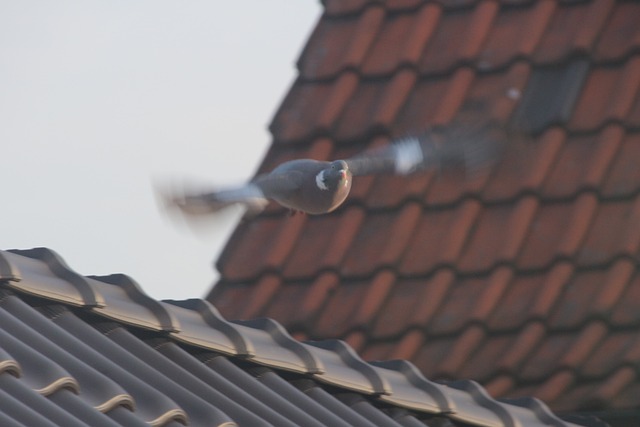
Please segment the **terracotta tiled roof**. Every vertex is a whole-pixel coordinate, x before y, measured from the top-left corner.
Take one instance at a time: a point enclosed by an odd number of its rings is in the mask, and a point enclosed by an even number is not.
[[[527,427],[555,427],[602,426],[602,422],[589,416],[564,422],[539,401],[531,398],[508,401],[493,400],[476,382],[463,381],[441,384],[429,381],[408,361],[394,361],[370,364],[362,361],[346,343],[337,340],[302,343],[294,340],[280,324],[268,318],[229,323],[213,306],[202,300],[157,301],[144,294],[133,280],[123,275],[85,277],[70,269],[58,255],[44,247],[31,250],[0,251],[0,422],[1,426],[32,427],[201,426],[342,426],[393,427],[408,426],[493,427],[509,425]]]
[[[302,157],[338,159],[429,125],[447,125],[462,111],[480,107],[479,119],[492,119],[517,130],[526,137],[510,141],[501,161],[488,173],[469,179],[462,174],[420,174],[409,177],[368,177],[355,180],[349,200],[332,215],[289,217],[277,206],[238,227],[217,264],[222,277],[208,298],[229,318],[273,317],[303,339],[342,338],[368,360],[405,357],[433,378],[475,378],[495,396],[535,395],[557,410],[640,409],[640,314],[640,277],[637,265],[640,236],[640,5],[635,1],[486,0],[438,1],[330,0],[298,63],[299,75],[272,121],[273,143],[261,167],[265,172],[284,160]]]

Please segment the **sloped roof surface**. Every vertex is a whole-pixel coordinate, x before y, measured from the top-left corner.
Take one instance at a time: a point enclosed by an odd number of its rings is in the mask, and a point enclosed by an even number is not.
[[[576,426],[557,417],[536,399],[502,402],[490,398],[482,387],[470,380],[442,385],[427,380],[412,364],[402,361],[365,364],[348,345],[338,340],[301,343],[292,339],[283,327],[268,318],[232,323],[221,317],[215,308],[203,300],[155,301],[149,297],[127,276],[83,277],[69,268],[58,255],[45,248],[23,251],[0,251],[0,421],[3,426],[177,426],[181,425],[198,426],[358,426]]]
[[[230,319],[270,316],[285,325],[296,337],[316,339],[343,338],[366,360],[408,358],[431,378],[474,378],[494,396],[535,395],[557,410],[640,408],[640,275],[637,266],[640,234],[640,3],[634,1],[516,1],[330,0],[298,63],[299,75],[272,122],[273,142],[261,170],[269,170],[284,160],[302,157],[338,159],[428,125],[448,124],[462,110],[479,107],[478,117],[509,125],[527,137],[509,143],[501,161],[488,173],[469,179],[462,174],[356,178],[350,197],[338,211],[324,216],[288,216],[277,206],[238,227],[217,264],[222,277],[208,298]]]

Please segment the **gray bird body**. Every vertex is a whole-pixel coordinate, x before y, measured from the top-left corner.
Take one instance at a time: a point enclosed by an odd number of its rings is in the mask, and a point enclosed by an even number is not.
[[[497,154],[498,140],[487,129],[475,127],[470,129],[450,129],[440,133],[427,133],[420,137],[410,137],[394,141],[389,145],[365,152],[352,158],[330,162],[308,159],[292,160],[281,164],[268,173],[258,176],[243,186],[216,191],[164,195],[168,205],[177,207],[185,214],[207,214],[233,204],[242,204],[246,206],[249,214],[254,214],[262,210],[271,199],[293,211],[298,211],[316,215],[331,212],[340,206],[349,195],[353,176],[390,173],[407,174],[422,170],[447,168],[461,165],[472,172],[492,162]]]
[[[321,214],[333,211],[344,202],[350,191],[352,180],[348,167],[344,163],[345,178],[341,179],[336,175],[333,179],[330,175],[332,162],[308,159],[299,159],[286,162],[278,166],[269,174],[258,178],[253,182],[262,190],[265,197],[274,200],[293,211],[300,211],[311,214]],[[318,185],[317,178],[324,170],[328,171],[324,188]]]

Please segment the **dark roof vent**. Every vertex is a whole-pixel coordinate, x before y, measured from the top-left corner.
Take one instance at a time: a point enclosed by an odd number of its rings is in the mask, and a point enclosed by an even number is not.
[[[560,65],[534,67],[521,101],[514,115],[513,122],[514,127],[520,131],[537,133],[554,124],[567,122],[573,112],[575,104],[588,72],[589,65],[586,59],[577,59]]]

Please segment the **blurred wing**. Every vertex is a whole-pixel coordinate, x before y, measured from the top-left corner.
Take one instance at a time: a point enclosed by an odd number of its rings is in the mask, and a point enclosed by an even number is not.
[[[224,208],[234,204],[245,204],[250,211],[260,211],[268,204],[268,200],[264,196],[259,187],[253,184],[249,184],[240,187],[213,191],[205,191],[185,188],[157,190],[158,198],[165,207],[171,209],[177,209],[187,215],[204,215],[214,213]]]
[[[436,131],[429,131],[419,136],[412,136],[393,141],[390,145],[368,151],[347,160],[352,175],[365,175],[385,173],[407,174],[426,169],[440,169],[460,166],[472,174],[491,164],[497,159],[501,142],[495,128],[486,125],[482,126],[460,127],[454,126]]]
[[[240,204],[246,207],[249,215],[255,215],[266,207],[270,199],[278,196],[278,194],[293,191],[299,187],[301,181],[300,172],[288,172],[277,174],[269,174],[260,176],[248,184],[239,187],[208,191],[198,190],[186,187],[167,189],[156,188],[157,197],[165,208],[175,208],[187,215],[204,215],[214,213],[222,209],[235,204]]]

